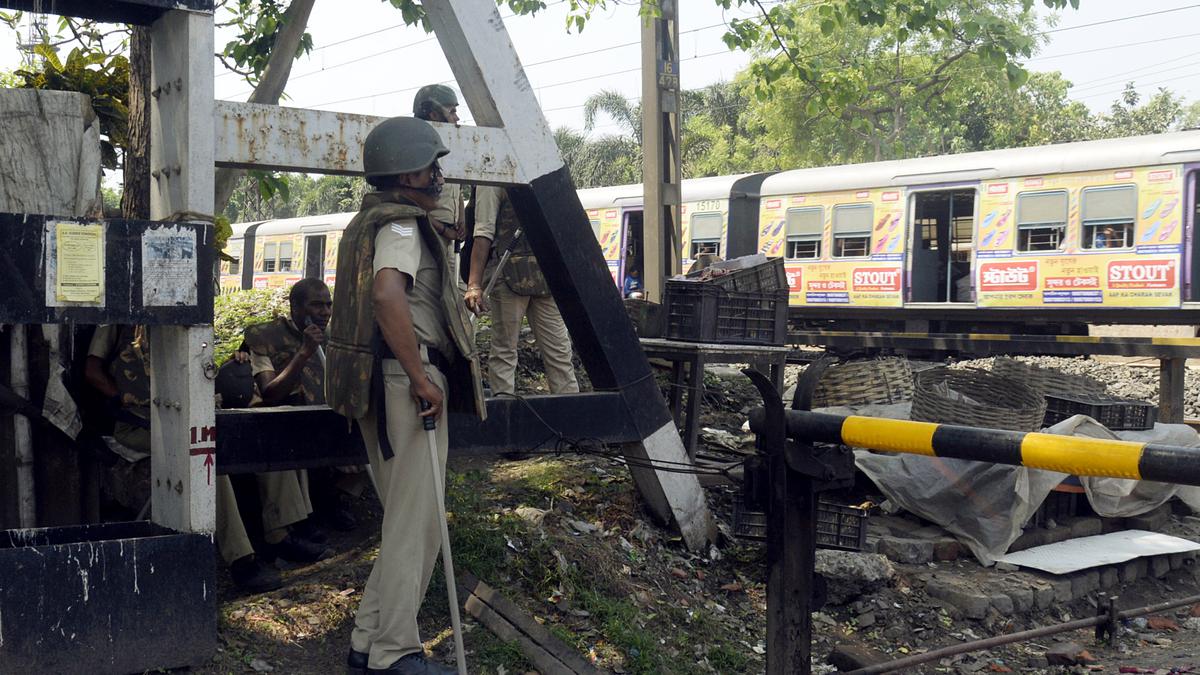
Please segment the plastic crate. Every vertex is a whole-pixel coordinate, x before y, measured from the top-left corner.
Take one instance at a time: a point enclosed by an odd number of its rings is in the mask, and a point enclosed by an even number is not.
[[[861,551],[865,548],[867,531],[866,524],[869,512],[865,509],[818,500],[816,546],[820,548],[853,551]],[[734,535],[740,538],[755,540],[765,540],[767,532],[767,516],[764,512],[751,510],[739,500],[734,502]]]
[[[867,533],[866,522],[868,514],[866,509],[819,501],[817,517],[817,546],[821,548],[854,551],[862,551],[865,546]]]
[[[1089,416],[1110,430],[1145,430],[1153,428],[1157,415],[1157,406],[1141,401],[1109,397],[1061,396],[1046,395],[1047,404],[1044,421],[1048,427],[1074,415],[1081,414]]]
[[[626,298],[624,302],[625,309],[632,322],[639,337],[656,338],[663,336],[665,316],[662,305],[641,299]]]
[[[705,279],[702,283],[713,285],[732,291],[742,292],[767,293],[788,289],[783,258],[771,258],[765,263],[746,268],[731,270],[724,274]],[[688,275],[689,278],[696,278],[707,272],[711,274],[711,267]],[[722,263],[718,263],[712,267],[720,269]]]
[[[700,282],[675,280],[666,283],[665,303],[667,316],[665,338],[699,342],[768,345],[783,345],[786,341],[788,294],[786,290],[763,293],[749,293],[730,291],[708,282]]]

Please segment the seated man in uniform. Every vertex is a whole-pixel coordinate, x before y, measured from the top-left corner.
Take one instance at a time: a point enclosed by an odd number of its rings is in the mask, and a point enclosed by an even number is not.
[[[142,500],[149,499],[150,405],[149,347],[144,326],[100,325],[96,330],[90,343],[85,368],[85,380],[110,402],[109,410],[114,419],[113,437],[122,445],[143,457],[138,464],[143,466],[147,480]],[[231,574],[236,585],[249,592],[263,592],[279,588],[281,583],[278,573],[267,568],[257,559],[240,517],[232,487],[227,476],[218,475],[215,482],[217,510],[216,537],[222,556],[230,566]],[[110,486],[111,493],[119,494],[130,486]]]
[[[248,327],[245,331],[241,350],[249,353],[252,374],[263,405],[320,405],[325,403],[325,371],[322,351],[325,340],[325,331],[332,313],[332,301],[329,289],[323,281],[309,278],[295,283],[289,293],[290,316],[277,318],[273,321]],[[323,486],[332,488],[335,482],[338,490],[324,490],[357,497],[364,490],[363,474],[358,472],[358,467],[338,467],[340,478],[334,479],[331,471],[319,470],[314,472]],[[338,495],[327,495],[327,520],[338,530],[351,530],[357,525],[347,505],[337,503]],[[297,484],[304,488],[305,517],[314,510],[309,499],[310,482],[308,472],[302,470],[277,474],[294,474]],[[323,536],[307,519],[297,527],[303,535],[316,541],[323,541]]]

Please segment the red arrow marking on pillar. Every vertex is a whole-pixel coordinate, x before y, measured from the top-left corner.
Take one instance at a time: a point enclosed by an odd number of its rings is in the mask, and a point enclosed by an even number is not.
[[[209,486],[213,483],[211,477],[213,468],[215,465],[215,446],[199,448],[191,448],[188,453],[192,456],[206,455],[203,464],[207,470],[207,479]]]

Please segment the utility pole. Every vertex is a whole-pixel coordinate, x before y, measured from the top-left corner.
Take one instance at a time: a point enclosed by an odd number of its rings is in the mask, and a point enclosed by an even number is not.
[[[660,0],[660,16],[643,21],[642,36],[642,121],[644,199],[643,244],[644,284],[647,300],[663,302],[665,279],[679,273],[681,265],[681,241],[680,186],[681,180],[679,71],[678,48],[678,0]]]

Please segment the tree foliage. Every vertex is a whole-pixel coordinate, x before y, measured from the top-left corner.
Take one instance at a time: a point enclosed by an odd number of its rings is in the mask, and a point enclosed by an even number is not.
[[[360,207],[362,198],[367,189],[365,181],[356,177],[328,175],[314,178],[304,174],[249,172],[237,184],[223,213],[233,223],[354,211]]]

